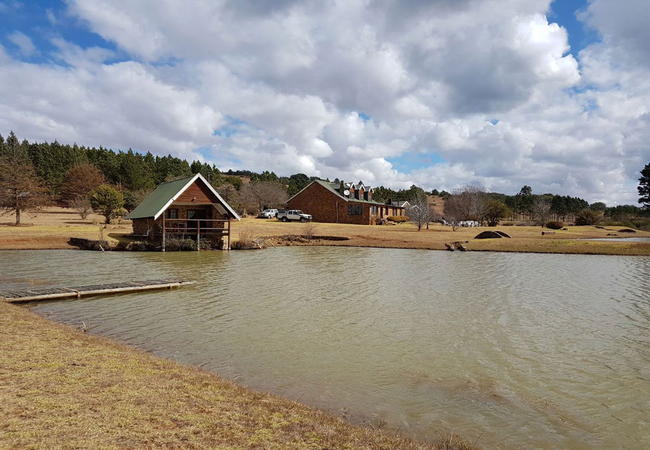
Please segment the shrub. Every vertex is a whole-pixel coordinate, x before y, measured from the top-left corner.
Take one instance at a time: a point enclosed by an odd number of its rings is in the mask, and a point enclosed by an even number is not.
[[[303,234],[306,239],[310,241],[314,238],[318,229],[317,225],[313,223],[306,223],[303,229],[304,234]]]
[[[264,240],[260,238],[255,238],[251,230],[244,230],[239,233],[239,240],[232,243],[230,248],[234,250],[259,249],[263,248]]]
[[[172,238],[167,238],[165,243],[165,247],[166,251],[197,251],[197,245],[195,241],[189,238],[182,239]]]
[[[407,216],[388,216],[387,219],[388,220],[399,223],[401,223],[407,222],[411,219]]]
[[[80,216],[82,220],[87,219],[88,215],[93,212],[91,202],[89,198],[80,196],[75,198],[72,202],[71,205]]]
[[[563,228],[565,226],[563,222],[559,221],[548,221],[546,225],[547,228],[555,230],[559,230]]]
[[[590,210],[588,209],[584,209],[577,214],[575,220],[575,225],[581,226],[586,225],[593,225],[598,223],[599,218],[599,214],[595,211]]]

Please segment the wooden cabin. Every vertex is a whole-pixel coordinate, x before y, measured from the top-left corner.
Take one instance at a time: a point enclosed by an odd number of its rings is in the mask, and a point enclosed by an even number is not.
[[[125,217],[133,222],[133,235],[152,241],[160,241],[164,252],[166,245],[166,240],[171,237],[176,238],[188,238],[195,239],[199,245],[201,239],[210,239],[214,241],[221,241],[221,249],[230,249],[231,223],[233,219],[242,220],[236,213],[200,173],[193,176],[161,184],[140,204],[130,213]]]

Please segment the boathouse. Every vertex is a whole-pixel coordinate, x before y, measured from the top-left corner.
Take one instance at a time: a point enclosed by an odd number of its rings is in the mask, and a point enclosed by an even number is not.
[[[231,223],[233,219],[241,220],[237,214],[200,173],[193,176],[161,184],[125,218],[132,220],[133,226],[133,235],[149,240],[160,241],[164,251],[167,238],[188,238],[195,239],[199,245],[202,239],[208,239],[215,243],[219,243],[219,248],[230,249]]]
[[[361,181],[357,183],[331,182],[320,180],[315,180],[287,201],[288,209],[299,209],[308,214],[312,215],[314,221],[320,222],[374,225],[377,220],[393,216],[405,216],[405,205],[388,201],[384,203],[374,201],[372,197],[374,192],[372,188]]]

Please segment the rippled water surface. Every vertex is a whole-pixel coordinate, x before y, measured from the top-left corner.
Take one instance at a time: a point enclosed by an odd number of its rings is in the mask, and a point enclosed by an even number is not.
[[[88,324],[91,332],[116,338],[161,356],[208,369],[252,388],[268,391],[345,416],[353,422],[371,422],[419,439],[432,440],[450,429],[489,448],[650,449],[650,258],[640,257],[443,252],[389,249],[302,247],[249,252],[155,253],[102,253],[74,251],[0,252],[0,281],[15,286],[25,283],[79,284],[177,276],[197,281],[196,285],[177,290],[32,304],[34,311],[70,325]]]

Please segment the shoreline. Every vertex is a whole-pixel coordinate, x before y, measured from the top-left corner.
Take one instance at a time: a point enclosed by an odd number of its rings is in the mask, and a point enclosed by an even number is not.
[[[382,431],[355,425],[297,402],[266,393],[254,391],[226,380],[213,373],[155,356],[112,339],[96,335],[90,335],[32,312],[26,308],[0,302],[0,373],[4,389],[0,389],[0,429],[4,430],[0,443],[11,448],[81,448],[92,442],[95,447],[110,448],[170,447],[177,448],[297,448],[403,449],[414,450],[448,449],[469,450],[470,445],[456,436],[449,436],[437,444],[422,443],[388,434]]]
[[[305,224],[295,222],[285,223],[272,219],[247,218],[233,224],[232,240],[236,241],[243,236],[265,239],[266,247],[293,246],[332,246],[438,250],[446,250],[445,243],[462,242],[469,251],[572,254],[650,256],[650,242],[629,242],[626,238],[635,237],[650,238],[650,232],[640,230],[623,236],[617,225],[605,228],[592,226],[570,226],[565,230],[557,230],[550,234],[547,229],[537,226],[460,227],[456,231],[439,224],[432,224],[429,230],[423,229],[419,232],[411,222],[395,225],[354,225],[310,222]],[[68,242],[72,237],[93,240],[106,240],[115,244],[119,242],[133,242],[126,236],[132,231],[130,221],[110,225],[100,224],[95,216],[83,221],[72,211],[64,208],[51,208],[30,219],[33,224],[26,226],[0,226],[0,250],[41,250],[74,249]],[[474,237],[482,231],[503,231],[512,238],[478,240]],[[315,240],[310,241],[305,238],[308,225]],[[593,241],[601,238],[614,239],[606,241]],[[607,235],[621,233],[617,237]]]
[[[643,257],[650,256],[650,250],[646,253],[617,253],[587,249],[583,249],[576,251],[560,251],[539,249],[539,250],[497,249],[487,249],[475,248],[473,249],[467,249],[466,253],[476,252],[485,253],[503,253],[536,254],[571,255],[602,256],[622,256]],[[388,249],[407,250],[436,251],[449,252],[449,250],[442,248],[431,248],[400,246],[393,246],[371,245],[319,243],[302,243],[280,244],[276,243],[272,246],[259,249],[249,249],[229,250],[234,252],[247,251],[269,250],[273,248],[294,247],[331,247],[364,248]],[[0,252],[6,251],[10,252],[21,251],[98,251],[82,249],[70,245],[54,247],[46,247],[2,248],[0,242]],[[160,253],[156,252],[113,250],[105,250],[113,252],[142,253]],[[213,250],[201,250],[201,252],[218,252],[223,250],[211,249]],[[575,241],[571,239],[564,239],[568,241]]]
[[[620,237],[618,242],[614,240],[606,241],[595,241],[589,238],[576,238],[548,239],[547,242],[556,244],[567,243],[574,244],[577,248],[558,250],[545,246],[529,249],[516,248],[518,246],[495,248],[481,248],[471,247],[467,248],[467,252],[507,253],[554,254],[606,256],[650,256],[650,242],[626,242],[627,237]],[[322,242],[318,240],[314,242],[294,242],[279,243],[277,239],[282,237],[276,236],[263,236],[263,238],[271,240],[273,244],[260,250],[283,247],[337,247],[393,249],[438,251],[450,251],[440,246],[430,246],[396,245],[388,243],[362,244],[343,241],[330,241]],[[66,243],[57,244],[49,246],[36,246],[6,247],[0,239],[0,251],[51,251],[58,250],[81,251],[92,251],[79,248]],[[625,245],[634,244],[632,249],[623,249],[615,247],[621,244]],[[599,242],[594,247],[606,247],[604,248],[588,248],[589,244]],[[201,250],[205,251],[222,251],[220,250]],[[473,244],[478,241],[468,241]]]

